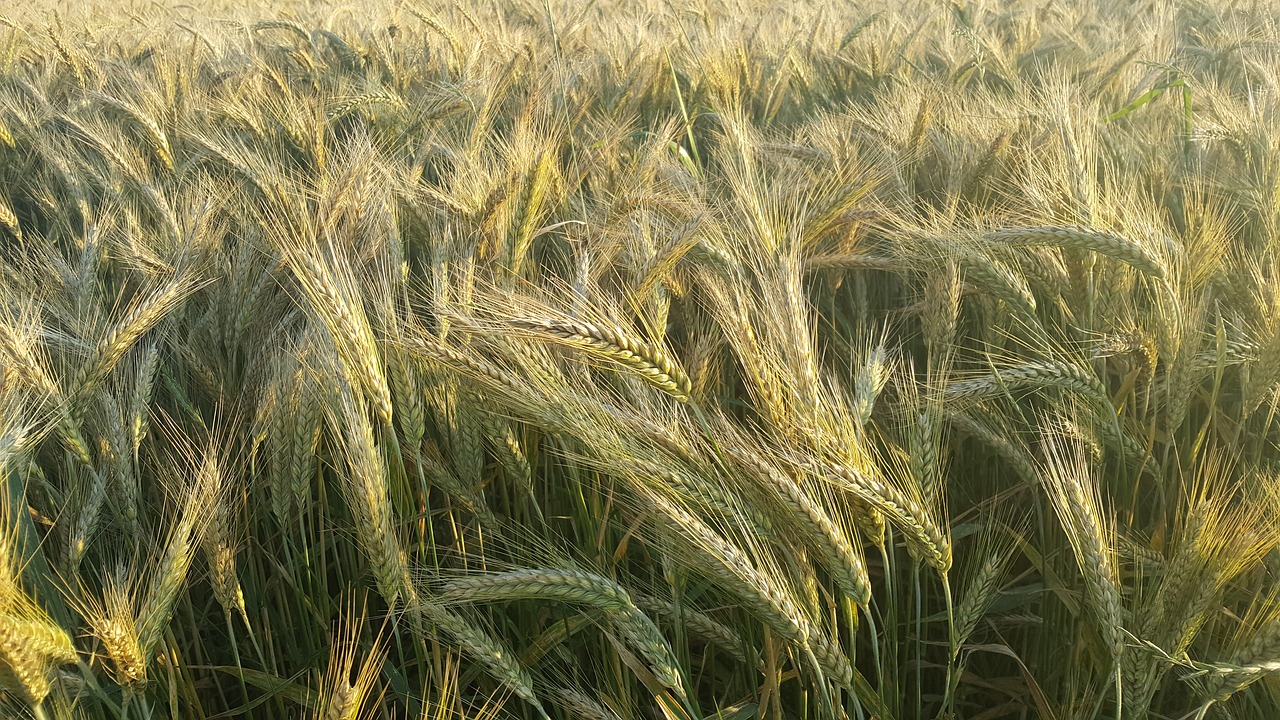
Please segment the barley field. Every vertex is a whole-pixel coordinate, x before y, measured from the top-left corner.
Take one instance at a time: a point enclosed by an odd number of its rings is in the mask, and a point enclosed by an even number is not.
[[[1049,1],[469,0],[65,4],[0,7],[0,718],[43,720],[280,719],[351,720],[1270,720],[1280,713],[1280,7],[1258,0]]]

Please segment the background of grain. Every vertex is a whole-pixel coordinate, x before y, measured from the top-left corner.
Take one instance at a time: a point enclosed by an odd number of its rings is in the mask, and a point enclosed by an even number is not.
[[[6,487],[0,533],[0,713],[33,718],[904,718],[1274,718],[1280,658],[1277,413],[1280,384],[1280,15],[1264,2],[676,3],[550,2],[29,5],[0,11],[0,468]]]

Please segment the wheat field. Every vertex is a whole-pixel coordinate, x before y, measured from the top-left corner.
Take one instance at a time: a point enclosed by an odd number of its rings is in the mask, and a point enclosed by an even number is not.
[[[736,0],[433,0],[352,4],[260,2],[41,4],[0,9],[0,718],[62,719],[569,720],[1268,720],[1280,714],[1280,7],[1256,0],[868,2]]]

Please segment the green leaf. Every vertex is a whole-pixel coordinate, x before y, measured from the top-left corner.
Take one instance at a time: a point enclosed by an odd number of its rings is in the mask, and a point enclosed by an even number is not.
[[[189,669],[212,670],[243,678],[246,683],[264,692],[264,695],[251,701],[242,707],[229,710],[220,714],[208,716],[207,720],[225,717],[235,717],[275,697],[281,697],[309,709],[315,709],[319,704],[319,697],[317,692],[290,679],[286,679],[264,672],[236,666],[190,665]]]

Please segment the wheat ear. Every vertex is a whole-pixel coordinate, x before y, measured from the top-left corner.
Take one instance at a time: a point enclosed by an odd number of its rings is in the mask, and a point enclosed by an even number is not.
[[[78,655],[70,637],[65,631],[47,619],[34,619],[0,613],[0,685],[21,697],[33,707],[39,707],[52,689],[50,674],[57,667],[78,662]]]
[[[906,533],[906,540],[914,552],[938,572],[944,574],[948,572],[952,563],[951,543],[948,534],[925,507],[922,500],[906,493],[897,487],[866,472],[833,461],[811,462],[803,464],[820,478],[828,478],[837,486],[850,492],[892,521]]]
[[[1164,278],[1165,270],[1159,259],[1146,248],[1134,241],[1116,234],[1093,228],[1081,226],[1029,226],[1003,228],[987,234],[985,238],[992,241],[1013,244],[1048,245],[1065,248],[1085,249],[1117,259],[1144,273],[1156,278]]]
[[[422,602],[415,606],[423,617],[453,638],[467,653],[487,667],[493,675],[519,697],[534,707],[544,719],[548,717],[535,692],[532,679],[527,670],[516,660],[517,656],[502,644],[455,612],[430,602]]]
[[[729,589],[783,637],[803,645],[811,633],[811,627],[804,615],[783,590],[757,567],[743,551],[727,541],[717,532],[676,503],[656,493],[651,493],[645,498],[660,512],[673,521],[673,527],[701,551],[694,557],[704,561],[703,566],[717,580]]]
[[[858,605],[865,605],[871,597],[870,579],[862,558],[848,538],[836,525],[821,506],[797,483],[756,452],[744,449],[739,451],[730,451],[757,474],[787,510],[789,515],[803,527],[814,551],[818,553],[843,592]]]
[[[1116,661],[1122,657],[1125,645],[1123,628],[1125,619],[1112,545],[1109,540],[1111,533],[1103,519],[1095,482],[1088,466],[1085,451],[1079,444],[1070,449],[1060,437],[1049,437],[1046,441],[1046,462],[1042,474],[1047,492],[1075,554],[1077,564],[1085,580],[1089,602],[1103,638]]]
[[[190,487],[179,518],[171,530],[158,563],[142,598],[137,618],[137,634],[139,645],[145,657],[149,657],[158,643],[170,618],[177,595],[186,580],[195,552],[207,531],[212,509],[220,500],[223,487],[223,479],[220,461],[214,448],[209,448],[196,471],[196,478]]]
[[[546,598],[580,603],[608,610],[625,610],[634,606],[628,592],[615,582],[596,574],[570,568],[526,568],[506,572],[456,579],[445,584],[435,599],[439,602],[486,602]]]
[[[701,612],[677,606],[673,603],[651,596],[637,595],[634,600],[640,610],[674,621],[682,620],[686,628],[695,635],[726,652],[738,662],[747,662],[747,646],[741,636],[731,628]]]
[[[1091,370],[1071,362],[1046,360],[1011,367],[1001,368],[990,374],[969,380],[953,383],[945,388],[945,396],[947,400],[979,399],[998,395],[1004,392],[1029,389],[1061,389],[1070,391],[1092,399],[1105,400],[1108,396],[1106,388]]]
[[[343,491],[355,521],[357,537],[369,560],[378,590],[389,604],[394,605],[401,596],[411,597],[406,558],[396,533],[383,458],[374,440],[373,428],[368,416],[360,405],[350,384],[343,382],[339,392],[339,408],[330,411],[330,423],[340,436],[340,446],[350,472],[343,485]]]
[[[600,357],[607,358],[625,366],[638,373],[651,384],[665,391],[681,402],[688,402],[692,386],[690,379],[666,353],[647,342],[635,338],[619,327],[609,327],[581,321],[541,320],[513,320],[512,325],[519,328],[545,333],[567,344],[584,349]]]
[[[177,307],[201,285],[195,280],[180,276],[142,300],[108,329],[107,333],[97,342],[90,358],[82,367],[72,383],[71,409],[72,419],[77,419],[80,412],[99,385],[142,335],[154,327],[166,315]]]

